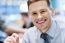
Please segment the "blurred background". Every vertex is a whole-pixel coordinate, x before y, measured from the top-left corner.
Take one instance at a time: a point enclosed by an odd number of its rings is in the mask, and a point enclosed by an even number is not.
[[[34,26],[32,22],[31,18],[28,14],[28,10],[27,1],[29,0],[0,0],[0,43],[4,43],[3,42],[7,36],[9,36],[13,33],[19,33],[17,34],[21,33],[22,34],[28,30],[28,28],[32,27],[33,26]],[[64,28],[65,24],[65,19],[64,21],[65,17],[65,0],[53,0],[49,1],[51,2],[50,8],[51,7],[54,14],[52,14],[53,19],[57,21],[58,21],[58,22],[61,26],[61,28]],[[59,19],[59,17],[60,17],[60,18]]]

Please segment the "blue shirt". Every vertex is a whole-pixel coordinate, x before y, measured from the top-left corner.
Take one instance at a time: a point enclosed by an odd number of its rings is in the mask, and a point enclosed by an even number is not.
[[[65,28],[60,28],[59,24],[55,21],[54,20],[51,26],[47,32],[48,35],[52,37],[48,38],[50,39],[50,43],[65,43]],[[37,27],[33,26],[35,27],[30,28],[24,35],[22,39],[22,42],[20,43],[44,43],[44,41],[41,37],[40,39],[40,36],[42,32],[37,29]]]

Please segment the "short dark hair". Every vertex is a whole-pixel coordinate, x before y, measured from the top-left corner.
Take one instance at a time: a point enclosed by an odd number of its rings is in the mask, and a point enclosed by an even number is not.
[[[28,8],[29,6],[29,5],[35,2],[40,1],[46,1],[49,7],[50,5],[50,0],[28,0]]]

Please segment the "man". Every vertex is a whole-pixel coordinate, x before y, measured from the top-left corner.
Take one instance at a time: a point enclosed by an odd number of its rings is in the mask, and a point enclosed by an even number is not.
[[[60,29],[60,28],[57,22],[52,20],[51,16],[52,12],[52,10],[51,12],[49,5],[50,7],[50,3],[49,0],[29,0],[28,3],[29,8],[28,6],[29,10],[29,15],[31,15],[33,24],[36,26],[33,27],[29,29],[31,30],[27,30],[29,31],[25,33],[22,39],[22,42],[20,43],[65,43],[65,33],[64,35],[65,29]],[[5,43],[19,43],[19,39],[18,41],[19,37],[19,36],[15,34],[11,35],[13,36],[8,37],[5,41]]]

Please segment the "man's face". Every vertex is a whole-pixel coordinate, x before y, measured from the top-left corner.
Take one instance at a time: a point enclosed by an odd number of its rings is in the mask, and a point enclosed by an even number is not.
[[[29,9],[29,14],[31,15],[33,24],[38,28],[38,29],[43,30],[50,27],[51,22],[51,18],[49,14],[50,14],[50,11],[46,1],[36,1],[38,2],[33,2],[35,3],[30,4]]]

